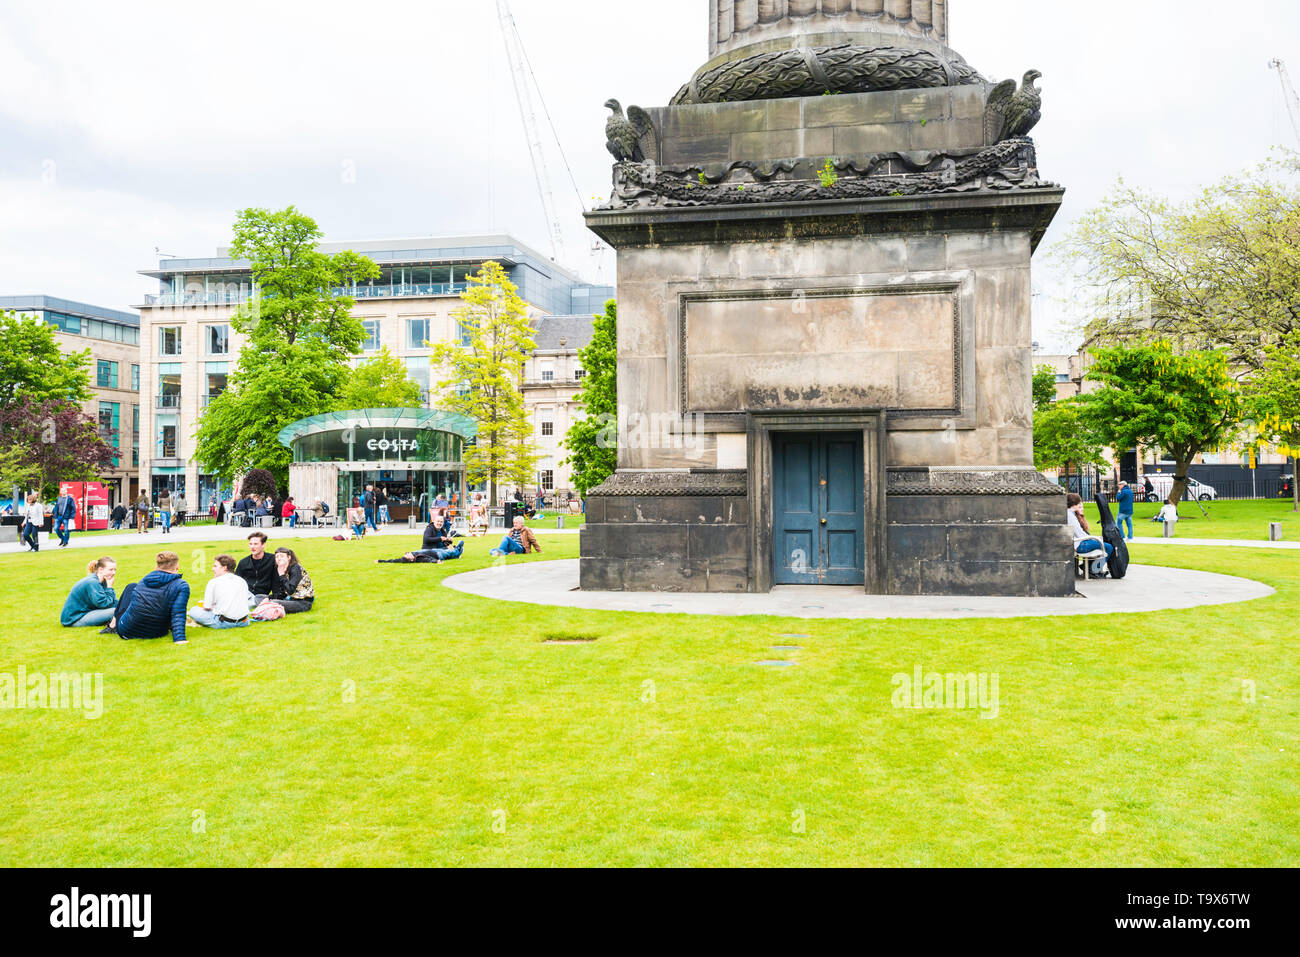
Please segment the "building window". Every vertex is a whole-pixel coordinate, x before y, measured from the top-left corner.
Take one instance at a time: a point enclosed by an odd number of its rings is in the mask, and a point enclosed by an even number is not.
[[[575,381],[581,380],[586,377],[587,373],[585,369],[578,368],[574,370],[574,377]]]
[[[541,373],[541,380],[548,382],[554,380],[554,369],[543,369]]]
[[[181,345],[181,327],[161,327],[159,331],[159,354],[165,356],[182,356]]]
[[[180,407],[181,387],[181,363],[164,363],[158,365],[159,375],[159,383],[157,407],[167,409],[175,409]]]
[[[104,360],[97,360],[97,386],[100,388],[109,388],[116,389],[118,386],[118,363]]]
[[[408,349],[423,349],[429,337],[429,320],[425,318],[407,319],[408,339]]]
[[[206,366],[205,389],[203,405],[206,407],[212,400],[227,389],[228,376],[228,363],[220,362],[208,362]]]
[[[139,364],[133,364],[131,366],[131,391],[138,393],[140,389],[140,374],[141,368]]]
[[[132,453],[132,467],[139,467],[140,414],[140,406],[137,404],[132,406],[132,441],[131,445]]]
[[[380,350],[380,320],[363,320],[362,323],[366,334],[362,344],[362,351],[368,352]]]
[[[409,357],[404,360],[408,379],[417,383],[421,391],[421,401],[427,404],[430,387],[430,360],[428,356]]]
[[[460,341],[461,346],[465,348],[470,348],[473,343],[473,331],[471,327],[463,322],[459,322],[458,325]]]
[[[554,470],[544,470],[541,472],[542,488],[547,491],[552,491],[554,488]]]
[[[207,355],[228,355],[230,348],[230,329],[228,325],[209,325],[204,327],[204,335]]]
[[[120,403],[100,402],[98,415],[99,433],[101,440],[117,449],[121,447],[119,438],[120,420]],[[116,468],[119,462],[119,456],[114,456],[113,463]]]
[[[552,436],[554,433],[554,425],[553,421],[543,421],[541,424],[541,432],[542,436]]]
[[[158,425],[157,438],[157,457],[171,459],[176,458],[178,453],[177,449],[178,425],[174,422],[160,421]]]

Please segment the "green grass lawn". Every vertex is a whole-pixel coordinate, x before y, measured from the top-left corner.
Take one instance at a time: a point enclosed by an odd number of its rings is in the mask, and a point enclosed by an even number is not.
[[[317,540],[296,543],[320,594],[314,612],[240,631],[196,632],[189,646],[129,641],[56,625],[62,595],[83,571],[88,552],[0,557],[9,586],[1,597],[0,672],[103,672],[104,716],[52,710],[0,710],[0,866],[201,865],[1216,865],[1294,865],[1300,858],[1300,667],[1296,623],[1300,605],[1300,554],[1139,546],[1138,560],[1241,574],[1270,583],[1280,594],[1248,605],[1128,616],[1004,621],[836,622],[601,613],[489,602],[438,585],[449,574],[487,566],[487,540],[470,541],[465,560],[440,566],[374,566],[370,560],[408,548],[415,537],[385,534],[356,544]],[[975,710],[909,710],[892,708],[893,674],[927,671],[998,673],[1001,713],[990,721]],[[151,552],[138,546],[117,550],[123,584],[152,567]],[[185,551],[182,568],[199,593],[217,547]],[[543,536],[547,559],[575,556],[577,536]],[[798,666],[771,670],[754,662],[786,656]],[[45,612],[33,615],[36,594],[48,596]],[[1243,694],[1243,680],[1256,681],[1255,701]],[[547,638],[597,639],[555,646]]]
[[[1206,502],[1207,518],[1195,502],[1180,502],[1176,537],[1189,538],[1247,540],[1267,541],[1269,522],[1282,522],[1285,541],[1300,541],[1300,513],[1294,513],[1291,499]],[[1162,537],[1162,526],[1150,522],[1160,509],[1158,504],[1138,503],[1135,507],[1135,532],[1138,537]],[[1090,523],[1097,521],[1098,511],[1094,504],[1084,503]]]

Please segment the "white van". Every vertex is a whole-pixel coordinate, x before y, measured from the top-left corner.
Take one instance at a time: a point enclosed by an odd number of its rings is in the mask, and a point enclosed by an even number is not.
[[[1144,477],[1153,485],[1154,493],[1146,493],[1146,500],[1153,503],[1166,501],[1170,496],[1174,483],[1174,476],[1170,474],[1149,474]],[[1214,487],[1200,482],[1193,478],[1189,478],[1185,498],[1205,502],[1217,499],[1217,491]]]

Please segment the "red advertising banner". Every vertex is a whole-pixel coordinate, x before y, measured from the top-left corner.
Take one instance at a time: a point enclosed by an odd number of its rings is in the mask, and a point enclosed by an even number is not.
[[[60,486],[60,494],[70,495],[76,503],[77,513],[73,528],[79,530],[104,530],[108,528],[109,519],[108,490],[99,482],[62,482]]]

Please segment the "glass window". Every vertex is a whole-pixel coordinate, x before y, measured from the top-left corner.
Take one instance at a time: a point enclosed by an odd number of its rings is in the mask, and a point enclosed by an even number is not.
[[[120,442],[118,437],[120,421],[120,403],[99,402],[99,433],[102,440],[115,447],[120,448]]]
[[[551,421],[543,421],[541,424],[541,434],[544,436],[552,436],[554,433],[554,423]]]
[[[575,381],[583,379],[587,374],[585,369],[579,368],[574,370],[574,377]]]
[[[550,491],[554,489],[554,470],[543,470],[541,473],[543,490]]]
[[[362,324],[365,330],[366,335],[362,344],[362,350],[367,352],[374,351],[378,351],[380,347],[380,320],[375,319],[373,320],[363,320]]]
[[[204,327],[204,335],[207,355],[229,355],[230,339],[230,327],[224,323],[220,325],[209,325]]]
[[[111,388],[116,389],[118,386],[118,363],[104,360],[97,360],[97,386],[101,388]]]
[[[132,410],[132,463],[133,467],[139,467],[140,412],[140,405],[133,405]]]
[[[539,365],[541,381],[554,381],[554,364],[553,360],[543,360]]]
[[[469,348],[472,344],[472,328],[464,322],[459,322],[458,325],[460,337],[460,342],[462,347]]]
[[[141,368],[139,364],[133,364],[131,366],[131,391],[138,392],[140,388],[140,374]]]
[[[425,348],[425,344],[429,337],[429,320],[425,318],[407,319],[408,337],[408,348],[415,349]]]
[[[173,421],[160,420],[158,425],[157,440],[157,458],[177,458],[178,425]]]
[[[408,378],[418,384],[421,390],[421,400],[427,402],[430,385],[430,360],[428,356],[409,357],[404,360]]]
[[[181,391],[181,363],[163,363],[158,365],[159,375],[158,406],[162,408],[179,408]]]
[[[228,380],[228,363],[220,362],[208,362],[206,366],[205,393],[205,404],[226,390]]]
[[[159,331],[159,354],[166,356],[178,356],[182,355],[181,346],[181,327],[161,327]]]

